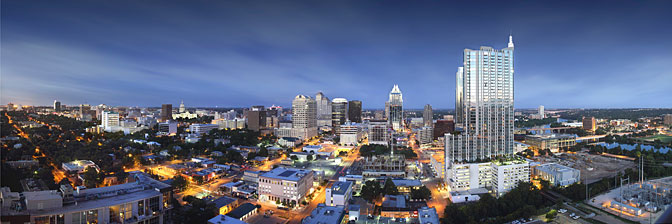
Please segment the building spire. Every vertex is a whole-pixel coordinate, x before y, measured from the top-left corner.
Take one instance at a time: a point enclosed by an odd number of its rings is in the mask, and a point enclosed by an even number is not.
[[[512,41],[512,36],[510,33],[508,45],[509,48],[513,48],[514,46],[513,39]]]

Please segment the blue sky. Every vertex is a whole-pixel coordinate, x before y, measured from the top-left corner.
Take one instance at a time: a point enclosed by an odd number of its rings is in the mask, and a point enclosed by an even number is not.
[[[477,48],[482,45],[504,48],[512,31],[516,47],[515,102],[517,108],[531,108],[543,104],[547,108],[672,107],[672,1],[470,1],[466,3],[452,3],[444,1],[192,1],[170,2],[160,1],[2,1],[1,59],[0,64],[1,103],[48,105],[56,98],[68,105],[84,103],[135,106],[159,106],[163,103],[179,104],[182,99],[187,106],[212,106],[289,105],[296,94],[314,95],[319,90],[331,98],[339,97],[362,100],[364,108],[382,108],[393,85],[398,84],[404,95],[406,108],[419,108],[429,103],[435,108],[454,108],[455,71],[462,63],[463,48]]]

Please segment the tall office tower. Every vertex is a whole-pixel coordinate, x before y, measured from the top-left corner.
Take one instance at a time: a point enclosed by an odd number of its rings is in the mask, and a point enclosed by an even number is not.
[[[293,114],[292,119],[293,119],[292,124],[293,128],[313,128],[317,127],[316,117],[317,115],[317,108],[316,101],[309,96],[301,95],[297,95],[292,103],[292,110]]]
[[[403,97],[398,85],[394,85],[392,90],[389,95],[389,111],[388,120],[392,126],[395,131],[403,131]]]
[[[105,128],[111,127],[120,126],[119,118],[119,113],[110,111],[104,111],[102,114],[102,120],[101,125]]]
[[[332,106],[331,102],[328,97],[324,96],[323,92],[318,92],[316,95],[315,99],[317,104],[317,114],[318,126],[332,126]]]
[[[433,112],[432,108],[430,104],[426,104],[428,105],[425,105],[423,113],[423,120],[424,126],[429,126],[430,128],[433,124]]]
[[[386,120],[371,120],[369,121],[368,130],[368,142],[371,146],[373,144],[384,145],[388,145],[390,141],[389,124]]]
[[[546,118],[545,117],[544,106],[542,105],[540,105],[538,109],[538,113],[540,117],[540,119]]]
[[[266,122],[267,112],[264,106],[253,106],[249,109],[251,110],[246,111],[247,124],[247,128],[251,130],[258,131],[262,129],[266,126]]]
[[[351,122],[358,123],[362,123],[362,101],[356,100],[351,100],[353,101],[349,101],[348,110],[348,117]]]
[[[459,135],[445,134],[445,156],[446,184],[451,186],[451,190],[457,193],[450,196],[453,203],[458,202],[478,200],[479,197],[470,192],[491,192],[498,196],[502,195],[515,187],[517,183],[529,181],[529,164],[525,160],[513,157],[514,98],[513,94],[514,52],[512,37],[509,37],[509,47],[499,50],[483,46],[478,50],[464,49],[464,69],[458,69],[456,87],[462,89],[462,95],[457,95],[456,100],[458,111],[457,122],[462,124],[463,130]]]
[[[384,114],[385,115],[383,115],[385,119],[389,119],[389,112],[390,106],[389,101],[386,101],[385,103]]]
[[[61,110],[61,102],[57,100],[55,100],[53,104],[53,108],[55,112],[60,112]]]
[[[183,102],[184,101],[181,101],[178,111],[180,113],[184,113],[186,110],[185,106]]]
[[[583,117],[582,124],[583,122],[583,129],[586,130],[593,132],[596,130],[596,121],[594,117]]]
[[[162,104],[161,115],[161,120],[164,121],[172,120],[172,104]]]
[[[332,126],[334,129],[335,133],[339,133],[339,127],[346,122],[347,118],[347,113],[348,103],[347,99],[341,98],[336,98],[332,100]]]

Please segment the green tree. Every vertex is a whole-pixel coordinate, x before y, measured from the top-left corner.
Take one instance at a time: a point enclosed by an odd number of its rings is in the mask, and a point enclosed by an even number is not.
[[[379,183],[377,181],[373,180],[368,180],[370,181],[366,181],[364,185],[362,186],[361,193],[360,192],[361,197],[369,202],[373,202],[380,194],[382,190]]]
[[[177,175],[173,177],[173,181],[171,184],[174,190],[176,190],[179,192],[184,191],[188,186],[188,181],[184,177],[180,175]]]
[[[95,168],[91,167],[87,167],[85,171],[82,175],[83,180],[84,178],[84,183],[87,188],[93,188],[97,187],[101,182],[102,184],[103,179],[99,173]]]
[[[392,179],[388,177],[385,182],[383,187],[383,191],[385,195],[398,195],[399,193],[397,188]]]
[[[411,189],[411,198],[416,199],[420,199],[429,200],[431,197],[431,190],[425,186],[424,185],[417,189]]]

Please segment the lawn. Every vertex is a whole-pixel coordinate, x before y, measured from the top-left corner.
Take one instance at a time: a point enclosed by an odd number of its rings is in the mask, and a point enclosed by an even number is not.
[[[661,142],[666,143],[672,142],[672,136],[664,135],[653,135],[655,136],[644,137],[640,139],[646,140],[650,140],[652,141],[656,139],[659,139]]]

